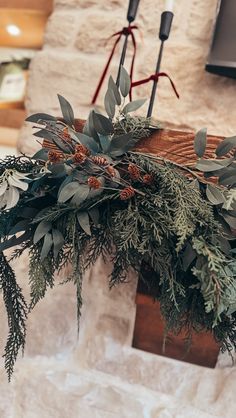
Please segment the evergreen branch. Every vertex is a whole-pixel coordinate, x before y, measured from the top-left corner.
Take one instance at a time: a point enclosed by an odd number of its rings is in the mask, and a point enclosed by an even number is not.
[[[23,296],[21,289],[17,283],[14,272],[8,263],[3,253],[0,253],[0,288],[3,292],[3,297],[8,317],[9,333],[6,344],[4,356],[5,358],[5,365],[9,381],[10,381],[13,371],[15,362],[20,349],[24,350],[26,334],[26,327],[25,323],[27,318],[27,305]]]

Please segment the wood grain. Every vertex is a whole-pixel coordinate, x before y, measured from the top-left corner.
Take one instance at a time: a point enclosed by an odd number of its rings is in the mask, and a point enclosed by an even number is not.
[[[192,343],[189,351],[186,350],[185,341],[185,334],[183,333],[177,336],[172,335],[170,339],[167,340],[165,350],[163,353],[163,346],[164,324],[161,316],[159,303],[154,301],[150,296],[139,294],[137,294],[136,301],[137,306],[133,340],[133,347],[141,350],[171,358],[210,368],[214,368],[216,364],[219,351],[219,347],[216,343],[211,333],[193,333]]]
[[[196,160],[196,156],[193,145],[195,133],[191,132],[187,132],[175,130],[163,129],[159,129],[161,130],[154,131],[151,136],[145,139],[141,140],[135,148],[135,150],[146,153],[148,153],[172,160],[179,164],[190,163],[194,163]],[[207,147],[205,156],[209,158],[213,158],[216,147],[222,140],[224,138],[221,136],[217,136],[207,135]],[[84,125],[84,121],[76,118],[75,127],[77,131],[81,131]]]

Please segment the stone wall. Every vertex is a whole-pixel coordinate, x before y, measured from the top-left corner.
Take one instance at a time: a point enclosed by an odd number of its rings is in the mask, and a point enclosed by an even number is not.
[[[28,340],[24,359],[18,361],[12,384],[8,385],[3,371],[0,376],[0,418],[78,418],[210,418],[215,417],[233,418],[235,410],[236,368],[206,369],[136,350],[131,347],[135,314],[136,277],[131,275],[128,283],[109,292],[108,286],[109,264],[105,266],[100,260],[84,279],[83,290],[83,307],[79,337],[76,330],[76,294],[72,285],[58,286],[48,292],[47,298],[38,304],[30,317],[28,325]],[[26,103],[28,113],[39,112],[60,113],[56,93],[64,95],[74,106],[77,117],[86,117],[90,108],[90,101],[112,44],[106,41],[109,35],[124,25],[128,0],[55,0],[54,12],[48,22],[43,50],[39,52],[31,64]],[[207,57],[217,2],[213,0],[178,0],[172,33],[166,46],[162,69],[170,74],[177,86],[181,97],[179,101],[174,96],[168,81],[164,79],[160,81],[154,116],[170,127],[196,129],[208,125],[210,133],[230,135],[236,131],[234,99],[235,81],[207,74],[204,70]],[[137,34],[138,54],[135,79],[144,77],[154,71],[159,42],[157,38],[160,15],[164,0],[141,0],[138,19],[141,34]],[[19,146],[24,152],[32,152],[36,146],[32,136],[31,126],[22,128]],[[23,259],[15,264],[18,281],[27,293],[27,254]],[[2,327],[0,346],[2,352],[6,334],[6,319],[0,304]],[[151,86],[135,91],[135,97],[148,96]],[[119,52],[110,70],[115,75]],[[103,91],[97,104],[102,105]],[[64,278],[60,276],[58,283]]]
[[[55,0],[54,12],[50,17],[45,35],[45,46],[36,56],[31,65],[26,102],[27,113],[46,111],[59,114],[57,93],[64,95],[73,105],[77,117],[86,118],[93,93],[112,46],[113,40],[107,41],[108,37],[125,25],[128,0]],[[197,129],[207,126],[211,134],[232,135],[236,130],[236,110],[234,104],[235,81],[208,73],[204,70],[210,45],[217,4],[217,0],[177,0],[172,32],[165,48],[162,70],[167,72],[174,80],[180,94],[180,100],[177,100],[167,79],[160,79],[157,99],[153,115],[169,127]],[[158,35],[160,16],[165,0],[141,0],[137,21],[140,31],[137,35],[137,62],[134,79],[144,78],[154,72],[159,44]],[[23,150],[32,149],[36,146],[32,140],[30,127],[22,129],[20,146]],[[151,85],[137,89],[134,97],[149,97]],[[110,70],[115,77],[120,50],[116,54]],[[106,86],[106,82],[97,103],[101,106]]]

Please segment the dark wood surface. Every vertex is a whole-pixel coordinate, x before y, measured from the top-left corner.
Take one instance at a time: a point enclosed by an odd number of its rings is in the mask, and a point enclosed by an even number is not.
[[[183,333],[177,336],[172,336],[166,340],[165,352],[163,352],[163,346],[164,324],[161,316],[159,303],[154,301],[150,296],[139,294],[137,294],[136,301],[137,307],[136,316],[133,339],[133,347],[141,350],[171,358],[211,368],[215,367],[219,351],[219,347],[214,340],[210,333],[193,334],[192,343],[188,351],[185,339],[185,334]]]

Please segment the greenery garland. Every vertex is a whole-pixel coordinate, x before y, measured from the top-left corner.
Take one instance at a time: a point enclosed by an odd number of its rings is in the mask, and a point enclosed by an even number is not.
[[[110,279],[111,286],[124,282],[129,269],[133,268],[147,284],[153,297],[160,301],[161,311],[166,323],[166,332],[178,333],[184,329],[190,340],[192,330],[212,332],[217,342],[221,343],[222,350],[236,348],[236,266],[233,229],[236,229],[236,180],[235,155],[231,152],[236,146],[236,137],[226,139],[217,146],[215,159],[204,159],[207,142],[206,130],[201,130],[195,137],[194,146],[198,159],[195,165],[181,165],[161,157],[134,151],[135,144],[142,138],[150,136],[153,130],[159,128],[152,120],[130,116],[130,112],[137,110],[145,101],[139,100],[125,104],[130,88],[129,76],[122,67],[119,90],[111,77],[105,99],[105,107],[108,117],[92,110],[82,132],[76,132],[73,110],[67,100],[59,96],[63,119],[59,119],[47,114],[37,114],[30,116],[27,120],[36,124],[37,132],[33,134],[42,141],[42,148],[32,157],[22,155],[18,157],[10,156],[0,162],[0,285],[8,316],[9,334],[5,350],[5,365],[10,379],[19,349],[24,349],[26,333],[25,322],[30,311],[54,284],[54,275],[68,264],[72,264],[72,272],[65,282],[73,281],[77,289],[78,319],[80,315],[82,279],[85,271],[101,256],[106,260],[109,255],[113,261],[113,269]],[[22,254],[25,250],[29,250],[29,280],[31,292],[31,303],[27,305],[9,262]],[[143,267],[151,269],[150,279],[142,276]],[[8,260],[3,252],[10,248],[14,248]]]

